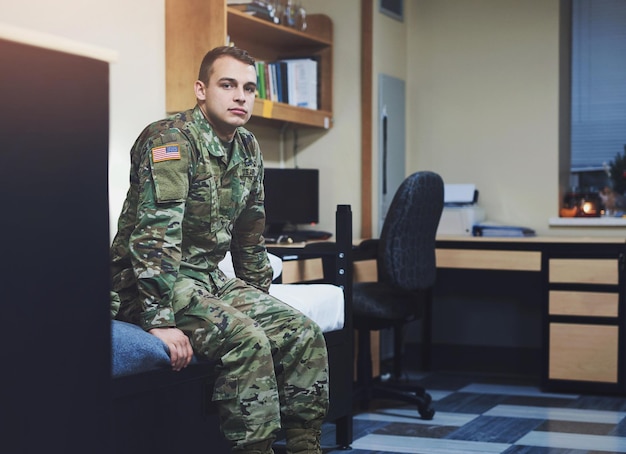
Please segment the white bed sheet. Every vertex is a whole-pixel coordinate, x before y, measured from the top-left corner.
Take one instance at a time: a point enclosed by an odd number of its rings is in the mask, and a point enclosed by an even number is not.
[[[270,294],[302,312],[318,324],[324,333],[344,328],[344,297],[342,289],[334,285],[328,284],[272,284],[269,290]],[[218,267],[229,277],[235,277],[231,256],[228,252],[225,258]],[[274,273],[273,278],[276,279],[282,272],[282,259],[272,254],[268,254]]]
[[[269,291],[271,295],[297,309],[306,315],[318,324],[324,333],[344,328],[344,297],[343,292],[339,287],[329,284],[271,284]]]

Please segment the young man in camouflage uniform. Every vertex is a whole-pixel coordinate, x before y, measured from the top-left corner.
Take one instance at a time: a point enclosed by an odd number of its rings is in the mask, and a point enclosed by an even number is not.
[[[111,248],[113,288],[121,302],[116,318],[136,323],[165,342],[169,348],[172,368],[177,371],[188,365],[194,353],[201,358],[220,359],[213,398],[219,405],[222,431],[238,453],[270,453],[276,431],[281,427],[286,431],[288,453],[319,453],[320,428],[328,407],[328,364],[324,338],[318,326],[302,314],[268,294],[272,273],[262,235],[265,223],[262,156],[256,138],[243,127],[251,117],[257,80],[254,61],[246,52],[232,47],[221,47],[208,52],[200,66],[199,80],[194,83],[197,107],[149,125],[136,140],[131,152],[131,184],[118,224],[118,231]],[[230,249],[238,279],[227,279],[217,266]]]

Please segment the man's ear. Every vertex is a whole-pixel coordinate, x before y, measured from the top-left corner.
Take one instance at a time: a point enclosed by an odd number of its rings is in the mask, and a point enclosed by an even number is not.
[[[197,80],[194,85],[194,89],[195,93],[197,99],[202,101],[206,100],[206,87],[204,83],[199,80]]]

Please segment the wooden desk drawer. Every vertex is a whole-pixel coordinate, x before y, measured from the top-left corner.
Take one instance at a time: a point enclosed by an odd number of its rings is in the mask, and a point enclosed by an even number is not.
[[[549,315],[566,315],[579,316],[602,317],[618,317],[618,307],[619,295],[615,293],[586,292],[570,291],[559,291],[551,290],[549,293]]]
[[[618,262],[614,259],[549,259],[549,283],[570,283],[593,284],[601,284],[618,285]]]
[[[313,259],[293,260],[288,260],[283,262],[282,282],[285,284],[299,282],[321,279],[324,277],[323,270],[323,263],[321,258],[311,258]]]
[[[444,268],[476,269],[497,270],[526,271],[541,271],[541,252],[535,251],[486,250],[462,249],[436,249],[437,268]]]
[[[551,323],[550,329],[549,373],[547,378],[559,380],[575,380],[595,382],[617,383],[618,377],[618,326]]]
[[[369,260],[357,261],[353,262],[353,282],[375,282],[378,280],[377,271],[377,261],[374,259]]]

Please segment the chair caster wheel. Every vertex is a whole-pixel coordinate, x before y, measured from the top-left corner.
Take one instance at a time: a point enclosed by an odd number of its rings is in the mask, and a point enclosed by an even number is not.
[[[418,409],[418,411],[420,415],[423,420],[432,420],[436,411],[432,408],[427,408],[425,409]]]

